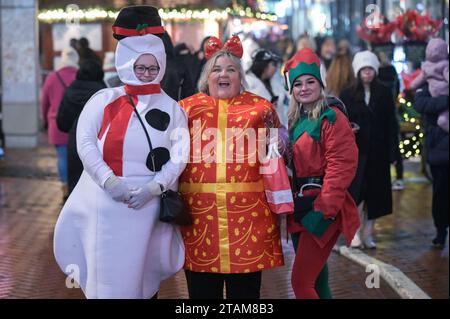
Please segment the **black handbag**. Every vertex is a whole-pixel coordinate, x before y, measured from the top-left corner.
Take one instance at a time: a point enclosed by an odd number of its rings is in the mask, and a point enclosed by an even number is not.
[[[192,217],[184,200],[181,194],[177,192],[170,190],[165,191],[167,192],[162,193],[161,198],[160,212],[159,217],[160,221],[164,222],[171,223],[182,226],[192,225]]]
[[[292,188],[294,192],[294,221],[300,224],[302,220],[309,212],[313,210],[313,206],[314,202],[318,195],[308,196],[304,196],[303,193],[306,188],[321,188],[323,183],[323,177],[317,177],[297,178],[294,163],[292,171],[293,172],[292,181]],[[298,193],[295,192],[298,190]]]
[[[318,197],[316,196],[295,196],[294,201],[294,221],[300,224],[301,224],[301,220],[305,217],[307,213],[313,210],[313,206],[314,200]]]
[[[160,221],[177,225],[183,226],[192,224],[192,217],[186,204],[180,192],[168,190],[161,194],[161,199],[159,217]],[[154,154],[152,144],[149,135],[141,118],[135,107],[134,103],[129,95],[127,95],[130,103],[140,123],[144,130],[149,146],[150,150],[151,160],[153,163],[153,168],[155,168],[154,159]]]

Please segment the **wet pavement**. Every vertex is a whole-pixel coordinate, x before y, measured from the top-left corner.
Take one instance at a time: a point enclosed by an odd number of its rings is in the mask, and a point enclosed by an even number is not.
[[[31,150],[6,149],[5,159],[0,160],[0,298],[67,298],[71,299],[84,298],[80,289],[69,289],[65,287],[66,276],[55,263],[52,249],[53,229],[61,207],[62,192],[57,177],[55,152],[53,148],[45,144],[45,139],[41,135],[41,147]],[[448,248],[441,250],[431,249],[430,244],[434,231],[431,216],[431,186],[418,173],[419,163],[407,162],[405,175],[408,182],[404,191],[394,192],[394,214],[380,219],[376,226],[378,248],[365,253],[400,269],[426,293],[432,298],[449,298],[448,263]],[[330,274],[330,283],[334,297],[340,299],[392,299],[400,297],[385,281],[381,280],[380,288],[367,289],[365,282],[368,274],[364,268],[334,251],[329,258]],[[283,237],[283,247],[286,265],[263,273],[261,297],[265,299],[276,299],[295,298],[290,285],[290,276],[294,254],[291,244]],[[158,297],[172,299],[187,298],[187,290],[183,271],[163,283]]]

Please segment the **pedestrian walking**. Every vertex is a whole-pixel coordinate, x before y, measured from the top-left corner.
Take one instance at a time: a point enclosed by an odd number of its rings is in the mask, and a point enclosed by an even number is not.
[[[293,171],[295,214],[287,216],[288,230],[293,236],[293,241],[296,246],[296,255],[292,270],[292,284],[296,298],[305,299],[331,298],[328,286],[326,262],[341,232],[345,237],[349,245],[359,226],[357,207],[351,196],[347,190],[356,172],[358,151],[350,124],[343,112],[344,108],[336,102],[325,98],[324,87],[320,72],[320,61],[317,55],[308,47],[296,53],[292,59],[287,62],[285,69],[286,86],[291,96],[291,100],[288,114],[290,139],[293,150],[292,169]]]
[[[381,51],[377,51],[377,57],[379,58],[380,64],[378,76],[380,83],[384,85],[390,89],[394,98],[394,100],[398,98],[400,91],[400,83],[397,72],[395,68],[392,64],[385,52]],[[398,146],[395,151],[395,179],[392,183],[392,190],[397,191],[403,190],[405,188],[404,179],[403,181],[404,173],[403,158],[400,151],[400,147]],[[400,129],[400,115],[398,114],[398,110],[396,107],[395,118],[395,130],[398,138],[400,139],[401,134]]]
[[[191,71],[193,75],[194,85],[196,89],[197,93],[198,91],[198,83],[203,70],[205,63],[206,65],[205,50],[205,46],[210,37],[211,36],[206,36],[201,42],[199,49],[195,52],[194,57],[194,61]]]
[[[432,97],[444,96],[448,95],[449,89],[449,66],[448,45],[444,40],[437,38],[431,40],[427,46],[426,53],[426,60],[422,65],[422,73],[412,82],[411,87],[413,90],[422,86],[426,83],[428,83],[428,88]],[[447,109],[442,112],[439,116],[437,122],[440,127],[447,132],[449,132],[449,110]]]
[[[76,43],[77,52],[78,52],[80,58],[80,62],[81,62],[88,59],[92,60],[96,60],[97,62],[102,63],[101,59],[100,58],[95,51],[90,48],[90,44],[88,39],[85,37],[81,37]]]
[[[233,36],[224,46],[217,37],[211,37],[206,44],[206,63],[199,82],[200,93],[181,101],[181,105],[188,113],[192,147],[191,159],[180,179],[180,189],[195,219],[193,225],[181,228],[186,248],[185,269],[189,295],[193,299],[223,299],[224,283],[226,287],[226,298],[231,299],[256,299],[260,298],[261,277],[262,271],[284,265],[278,219],[276,215],[271,213],[265,195],[259,160],[260,151],[251,146],[244,150],[242,139],[230,137],[231,132],[255,132],[266,127],[267,119],[272,118],[273,129],[281,126],[271,103],[261,97],[245,91],[245,74],[241,66],[242,46],[238,36]],[[211,134],[216,138],[211,140]]]
[[[189,155],[189,141],[175,138],[172,134],[176,130],[187,131],[187,120],[185,111],[159,87],[166,65],[164,46],[160,36],[164,32],[157,8],[149,6],[134,6],[121,9],[113,25],[113,35],[118,41],[116,52],[116,66],[120,79],[126,86],[101,90],[88,101],[80,115],[77,127],[77,148],[84,170],[79,181],[63,208],[55,226],[54,249],[56,260],[63,271],[76,266],[80,285],[87,298],[131,298],[142,299],[155,298],[161,282],[178,272],[184,263],[184,247],[178,226],[162,222],[158,219],[162,192],[166,190],[177,190],[179,176],[184,169]],[[170,150],[177,145],[177,158],[171,157]]]
[[[248,91],[264,98],[272,103],[277,112],[279,118],[282,124],[287,128],[287,106],[285,105],[286,97],[286,93],[282,84],[281,79],[275,76],[282,58],[272,52],[264,49],[260,49],[254,53],[253,60],[249,70],[246,73],[246,80],[248,87]],[[280,83],[276,82],[280,79]]]
[[[76,143],[76,130],[78,118],[85,105],[91,97],[98,91],[106,87],[103,81],[104,73],[100,64],[95,60],[85,60],[80,63],[80,67],[77,72],[76,78],[66,90],[59,108],[57,116],[57,125],[59,130],[69,134],[67,150],[68,184],[68,188],[69,194],[73,191],[83,171],[83,166],[77,152]]]
[[[444,112],[448,112],[449,108],[448,85],[442,78],[442,70],[439,64],[447,64],[447,73],[448,71],[448,55],[447,46],[444,41],[436,39],[432,39],[427,46],[426,52],[427,60],[424,64],[423,71],[427,80],[422,87],[417,90],[414,103],[414,107],[422,116],[424,122],[425,134],[425,146],[427,154],[427,162],[429,163],[433,181],[432,214],[434,223],[436,230],[436,234],[432,242],[433,246],[441,249],[445,247],[447,238],[449,222],[449,201],[448,197],[449,185],[449,142],[448,123],[446,129],[439,120],[442,116]],[[443,63],[445,55],[447,60]],[[447,90],[442,89],[447,85]]]
[[[338,53],[333,59],[327,73],[326,86],[326,93],[335,97],[339,97],[343,90],[353,86],[355,81],[354,72],[352,66],[352,58],[346,53]]]
[[[78,67],[79,58],[77,52],[69,46],[63,50],[60,64],[60,68],[55,71],[50,73],[45,80],[41,93],[40,107],[44,125],[47,129],[48,143],[54,145],[57,153],[59,179],[62,184],[63,201],[67,198],[68,194],[67,152],[68,134],[63,132],[58,129],[56,121],[59,107],[66,89],[75,79]]]
[[[162,37],[166,52],[166,71],[163,80],[161,81],[161,85],[164,91],[172,98],[177,101],[179,101],[187,97],[192,96],[195,92],[195,88],[190,76],[188,67],[175,57],[173,44],[170,36],[166,31]]]
[[[390,164],[395,162],[396,152],[398,145],[397,132],[395,128],[395,109],[394,100],[390,90],[379,82],[376,77],[378,73],[380,63],[376,55],[369,51],[364,51],[356,54],[353,61],[353,67],[357,83],[353,87],[342,92],[341,99],[347,107],[350,120],[353,124],[359,151],[358,170],[350,188],[350,192],[359,208],[362,225],[352,243],[353,247],[377,248],[373,235],[376,219],[392,213],[392,200]]]
[[[321,63],[324,65],[326,70],[328,70],[335,55],[337,50],[336,45],[335,39],[333,37],[329,36],[318,36],[315,38],[316,42],[317,50],[316,52],[320,59],[321,59]]]

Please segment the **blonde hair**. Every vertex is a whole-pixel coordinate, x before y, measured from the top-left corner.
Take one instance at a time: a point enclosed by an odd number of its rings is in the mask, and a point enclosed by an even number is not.
[[[296,100],[292,93],[291,96],[288,111],[288,123],[289,131],[291,131],[298,120],[299,120],[303,106],[302,104],[296,101]],[[328,107],[326,98],[324,90],[322,88],[319,98],[315,103],[312,109],[308,114],[308,118],[314,120],[318,120],[322,113],[325,108]]]
[[[230,53],[226,51],[219,51],[209,59],[204,66],[198,84],[198,88],[199,92],[209,95],[208,79],[218,59],[225,56],[231,59],[232,63],[238,68],[240,76],[241,84],[241,91],[244,91],[247,85],[245,78],[245,73],[241,64],[240,59]]]

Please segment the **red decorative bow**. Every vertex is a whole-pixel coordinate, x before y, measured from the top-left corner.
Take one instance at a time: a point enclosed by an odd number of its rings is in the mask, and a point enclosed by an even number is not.
[[[240,59],[243,55],[243,48],[240,39],[237,35],[233,35],[223,46],[221,40],[214,36],[210,37],[205,46],[205,57],[208,61],[216,52],[221,51],[225,51],[230,53]]]

